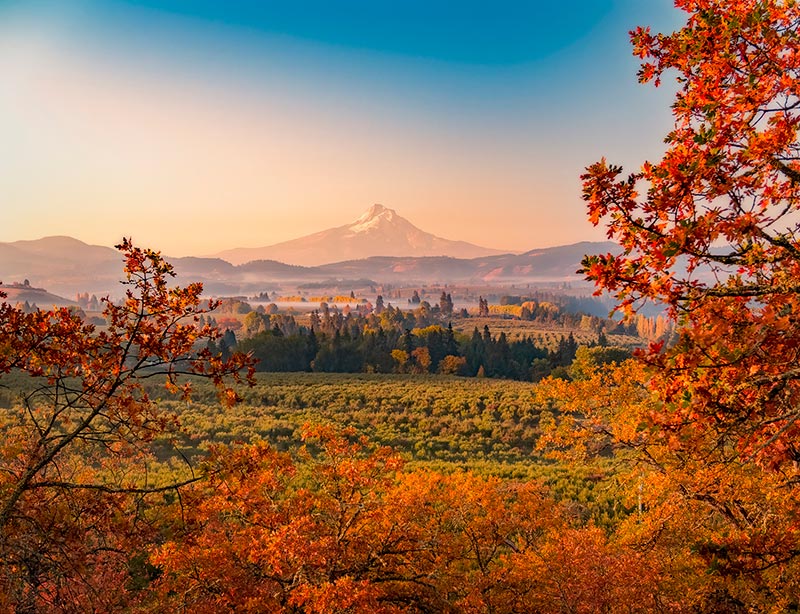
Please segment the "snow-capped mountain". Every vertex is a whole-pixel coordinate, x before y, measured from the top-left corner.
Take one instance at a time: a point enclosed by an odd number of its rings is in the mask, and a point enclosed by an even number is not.
[[[311,266],[347,260],[353,260],[377,256],[401,256],[405,257],[436,256],[447,256],[455,258],[473,258],[504,253],[500,251],[474,245],[466,242],[444,239],[421,230],[389,208],[376,203],[351,224],[333,228],[292,240],[259,248],[238,248],[219,252],[216,256],[234,264],[239,264],[256,260],[276,260],[290,264]]]

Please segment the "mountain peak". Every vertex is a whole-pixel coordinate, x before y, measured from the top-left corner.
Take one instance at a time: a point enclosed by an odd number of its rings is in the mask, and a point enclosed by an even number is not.
[[[360,217],[373,217],[378,216],[385,212],[395,213],[395,211],[386,207],[381,204],[375,203]]]
[[[374,204],[361,215],[354,223],[356,224],[385,215],[396,215],[395,211],[382,205],[383,204]]]
[[[351,224],[328,229],[296,239],[260,248],[239,248],[222,252],[216,256],[234,264],[240,264],[254,260],[275,260],[296,265],[312,266],[327,263],[361,259],[373,256],[448,256],[456,258],[471,258],[502,253],[498,250],[494,250],[459,241],[451,241],[423,231],[393,210],[380,204],[374,204]]]
[[[350,225],[350,230],[354,232],[361,232],[376,228],[380,225],[382,221],[391,223],[401,219],[394,210],[386,207],[380,204],[373,204],[368,210],[357,219],[354,223]]]

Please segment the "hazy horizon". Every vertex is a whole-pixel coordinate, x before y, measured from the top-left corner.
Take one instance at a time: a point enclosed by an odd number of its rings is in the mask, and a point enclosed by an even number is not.
[[[410,2],[400,7],[359,1],[335,8],[319,1],[280,7],[247,1],[231,6],[210,2],[92,0],[11,2],[0,5],[0,125],[12,144],[2,155],[0,195],[5,207],[0,242],[67,234],[89,244],[112,245],[125,236],[174,256],[213,254],[230,248],[266,246],[352,222],[375,202],[386,205],[426,232],[499,250],[517,251],[606,238],[586,222],[578,178],[583,168],[602,156],[631,167],[661,152],[655,146],[670,126],[670,90],[639,86],[626,32],[637,25],[651,25],[654,30],[674,30],[682,17],[669,0],[583,0],[562,8],[543,2],[460,3]]]

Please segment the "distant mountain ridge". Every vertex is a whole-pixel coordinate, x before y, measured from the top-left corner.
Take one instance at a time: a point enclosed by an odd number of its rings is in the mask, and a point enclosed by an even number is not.
[[[445,256],[464,259],[503,254],[502,251],[479,246],[466,242],[445,239],[421,230],[391,209],[375,203],[354,222],[305,236],[296,239],[258,248],[239,248],[222,251],[214,256],[238,265],[255,260],[275,260],[292,265],[315,266],[348,260],[358,260],[375,256],[420,257]]]
[[[600,253],[621,253],[621,248],[613,242],[580,242],[570,245],[536,249],[520,254],[504,254],[468,259],[444,257],[377,257],[341,262],[320,266],[313,269],[329,276],[335,275],[366,277],[390,281],[409,279],[425,282],[446,282],[519,283],[535,281],[576,281],[583,278],[576,273],[585,254]]]
[[[312,283],[335,279],[370,279],[379,282],[506,284],[581,280],[576,272],[584,255],[595,253],[620,253],[619,245],[609,242],[582,242],[565,246],[537,249],[520,254],[500,254],[467,259],[443,256],[409,257],[376,256],[310,267],[287,264],[273,260],[254,260],[237,266],[220,258],[185,257],[181,258],[165,257],[174,267],[180,283],[199,281],[204,282],[206,294],[217,296],[257,293],[271,285]],[[48,237],[43,239],[0,244],[0,280],[8,284],[29,279],[31,284],[65,297],[74,297],[77,292],[88,292],[102,295],[121,296],[122,256],[112,248],[90,245],[69,237]]]
[[[52,236],[34,240],[25,240],[6,243],[0,243],[0,281],[9,284],[29,279],[31,284],[68,297],[79,291],[87,291],[91,293],[109,292],[112,281],[117,285],[122,273],[122,257],[118,251],[110,247],[90,245],[68,236]]]

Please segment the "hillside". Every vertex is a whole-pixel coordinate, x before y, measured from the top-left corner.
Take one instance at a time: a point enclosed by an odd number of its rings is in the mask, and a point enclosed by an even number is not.
[[[42,288],[38,288],[23,284],[0,284],[0,291],[6,295],[5,298],[0,298],[0,302],[6,302],[12,305],[28,302],[31,306],[35,305],[43,309],[54,307],[74,306],[78,303],[53,294]]]
[[[0,243],[0,279],[7,284],[28,279],[32,286],[46,288],[57,294],[72,296],[79,291],[86,291],[94,293],[107,293],[116,287],[122,271],[122,258],[114,248],[87,244],[71,237],[61,236],[52,236],[34,240],[25,240],[7,243]]]
[[[233,295],[260,291],[273,284],[306,284],[345,278],[374,280],[378,283],[451,283],[508,284],[542,282],[579,281],[576,272],[584,255],[619,250],[614,244],[583,242],[571,245],[531,250],[522,254],[500,254],[467,259],[444,256],[379,256],[348,260],[317,266],[299,266],[268,259],[250,261],[236,265],[221,258],[202,258],[198,257],[166,258],[174,267],[178,283],[202,281],[209,295]],[[122,261],[117,251],[108,247],[90,245],[69,237],[48,237],[39,240],[0,243],[0,280],[7,283],[29,280],[31,286],[47,288],[58,295],[73,296],[79,292],[117,296],[121,294]]]

